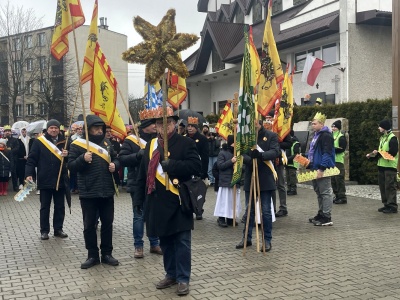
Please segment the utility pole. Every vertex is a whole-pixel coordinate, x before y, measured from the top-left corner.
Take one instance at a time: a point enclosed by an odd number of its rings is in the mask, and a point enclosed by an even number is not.
[[[398,111],[400,100],[400,89],[399,85],[400,81],[400,60],[399,62],[400,54],[400,2],[397,0],[392,0],[392,126],[393,132],[400,141],[399,127],[400,128],[399,118]]]

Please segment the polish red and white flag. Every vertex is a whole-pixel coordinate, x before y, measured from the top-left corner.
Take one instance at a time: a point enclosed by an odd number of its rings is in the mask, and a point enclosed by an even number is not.
[[[324,61],[320,59],[310,55],[308,55],[306,59],[305,64],[303,70],[302,78],[302,82],[307,82],[310,86],[314,86],[314,84],[319,73],[325,63]]]

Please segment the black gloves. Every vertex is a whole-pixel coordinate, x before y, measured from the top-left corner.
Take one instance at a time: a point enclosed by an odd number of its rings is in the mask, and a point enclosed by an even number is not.
[[[261,153],[256,149],[255,149],[251,151],[250,155],[252,159],[260,158],[262,157],[262,153]]]
[[[136,155],[137,159],[141,159],[143,157],[144,153],[144,149],[140,149],[137,153]]]
[[[161,160],[161,165],[164,172],[167,172],[169,161],[170,160],[163,160],[162,162]]]

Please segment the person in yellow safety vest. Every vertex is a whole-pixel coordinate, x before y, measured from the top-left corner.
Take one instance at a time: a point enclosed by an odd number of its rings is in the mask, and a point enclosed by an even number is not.
[[[391,124],[389,120],[382,120],[379,124],[378,128],[382,136],[380,139],[378,150],[373,150],[373,152],[366,155],[367,159],[373,158],[377,159],[378,171],[378,181],[381,195],[381,199],[384,206],[378,209],[379,212],[388,213],[397,213],[398,209],[397,200],[397,176],[398,154],[398,150],[399,146],[397,137],[392,133]],[[379,151],[384,151],[390,154],[394,158],[385,159]]]
[[[286,150],[288,163],[286,167],[287,190],[287,195],[297,195],[297,170],[299,166],[298,162],[293,161],[294,157],[298,154],[300,154],[301,150],[300,144],[297,138],[294,134],[294,130],[290,130],[291,143],[292,142],[291,148]]]
[[[347,145],[347,141],[345,135],[341,131],[342,124],[340,120],[336,120],[331,126],[333,136],[334,140],[335,154],[335,166],[340,170],[340,174],[332,177],[331,178],[333,193],[335,194],[335,198],[333,201],[334,204],[346,204],[347,200],[345,182],[345,171],[344,160],[345,152]]]

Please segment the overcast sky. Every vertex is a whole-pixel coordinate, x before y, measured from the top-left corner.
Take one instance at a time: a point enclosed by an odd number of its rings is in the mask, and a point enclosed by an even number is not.
[[[158,24],[169,8],[174,8],[176,11],[175,21],[178,32],[195,34],[199,36],[204,24],[206,14],[197,12],[197,0],[98,0],[99,17],[107,17],[107,22],[109,26],[109,30],[121,33],[127,35],[128,39],[128,47],[134,46],[143,40],[138,34],[133,27],[133,17],[138,15],[154,25]],[[45,27],[54,25],[57,0],[12,0],[11,3],[26,8],[33,8],[37,17],[42,19],[43,26]],[[129,64],[129,92],[136,96],[143,96],[144,71],[144,66]],[[81,0],[81,4],[85,15],[86,23],[89,26],[93,10],[94,0]],[[182,58],[185,59],[199,47],[200,40],[196,44],[182,53]],[[1,4],[5,3],[7,0],[0,0]]]

